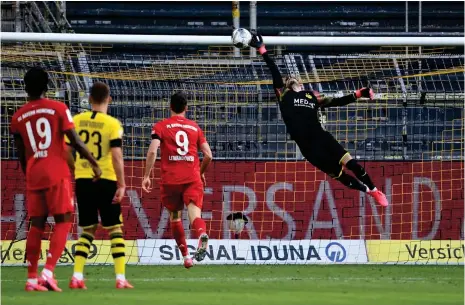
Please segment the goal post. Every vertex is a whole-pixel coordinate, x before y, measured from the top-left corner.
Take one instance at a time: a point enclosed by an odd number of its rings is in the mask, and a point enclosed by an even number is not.
[[[2,144],[2,264],[15,265],[24,263],[25,237],[27,233],[25,206],[25,182],[18,163],[9,126],[12,114],[25,102],[23,75],[31,66],[42,66],[49,74],[51,79],[47,96],[67,103],[74,114],[88,109],[88,89],[95,80],[109,84],[113,100],[108,112],[119,119],[124,127],[124,150],[127,190],[122,206],[128,262],[132,264],[181,264],[181,256],[170,236],[168,213],[161,207],[159,189],[159,166],[153,172],[155,186],[151,195],[143,194],[140,188],[145,156],[150,142],[151,125],[169,115],[169,97],[176,90],[185,90],[189,99],[188,116],[202,127],[212,148],[214,160],[208,172],[203,214],[211,239],[205,264],[295,264],[332,263],[459,264],[463,258],[464,196],[464,56],[444,47],[464,44],[455,37],[409,39],[398,45],[389,37],[372,37],[370,43],[358,37],[318,37],[319,45],[372,45],[374,50],[369,54],[346,54],[341,46],[340,55],[286,54],[274,57],[282,74],[298,76],[307,90],[317,90],[326,95],[340,96],[368,84],[376,91],[376,99],[321,111],[320,118],[325,127],[366,169],[375,182],[386,194],[392,205],[382,209],[364,194],[349,190],[305,161],[294,142],[288,137],[275,100],[269,70],[261,58],[234,57],[229,36],[215,42],[211,36],[190,36],[189,44],[198,38],[213,45],[229,46],[194,54],[161,55],[134,52],[130,49],[116,52],[106,44],[147,43],[180,44],[179,37],[170,36],[172,40],[149,35],[143,41],[136,35],[53,34],[27,33],[2,33],[1,118]],[[103,230],[98,230],[89,262],[97,264],[112,264],[109,240]],[[288,40],[274,40],[265,36],[266,44],[294,45],[301,40],[312,46],[315,37],[280,37]],[[74,243],[80,232],[75,223],[61,263],[72,263]],[[238,234],[229,230],[234,219],[246,219],[245,229]],[[443,48],[423,48],[422,54],[405,54],[405,45]],[[186,215],[182,219],[187,237],[191,236]],[[376,46],[399,46],[388,49]],[[196,241],[189,240],[191,250]]]

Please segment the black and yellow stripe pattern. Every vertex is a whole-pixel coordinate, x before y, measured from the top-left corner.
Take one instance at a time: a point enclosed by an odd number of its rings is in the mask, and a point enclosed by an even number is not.
[[[124,275],[125,273],[125,242],[124,240],[122,231],[116,231],[118,232],[114,232],[110,233],[111,247],[111,251],[114,262],[115,270],[115,274],[120,274]]]
[[[77,243],[76,246],[74,270],[75,273],[83,273],[84,268],[86,260],[88,257],[90,250],[90,248],[94,239],[93,235],[87,232],[83,232],[79,238]]]

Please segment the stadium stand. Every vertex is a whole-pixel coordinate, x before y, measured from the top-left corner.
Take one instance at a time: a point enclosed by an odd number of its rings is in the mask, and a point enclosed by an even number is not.
[[[181,35],[230,35],[232,27],[231,2],[177,2],[176,6],[167,7],[162,3],[148,3],[133,1],[130,6],[124,3],[84,2],[68,2],[67,7],[67,17],[76,33],[99,33]],[[308,33],[313,36],[336,36],[363,33],[373,34],[387,32],[405,33],[405,3],[384,1],[368,4],[362,4],[355,2],[330,2],[312,1],[304,4],[288,2],[260,2],[257,8],[258,27],[263,35],[281,35],[301,33]],[[422,3],[422,33],[464,33],[463,18],[464,8],[461,2],[450,2],[446,8],[440,0]],[[132,46],[139,49],[173,53],[188,51],[193,52],[200,50],[194,46],[177,47],[161,46],[152,46],[148,47]],[[418,32],[418,2],[411,2],[409,6],[409,32],[413,33]],[[288,47],[287,51],[300,52],[310,51],[314,54],[334,54],[339,52],[325,47],[316,47],[308,48]],[[249,26],[249,2],[241,1],[240,25],[244,27]],[[344,52],[361,53],[370,51],[372,49],[347,47]]]
[[[183,69],[175,60],[171,67],[155,69],[156,60],[171,60],[187,54],[199,54],[187,59],[211,60],[231,53],[231,48],[203,51],[197,47],[157,46],[130,48],[131,52],[127,54],[128,46],[115,46],[110,49],[87,49],[85,57],[71,55],[66,67],[57,58],[41,57],[41,64],[54,73],[55,88],[64,87],[64,72],[77,76],[70,82],[74,96],[66,97],[74,113],[83,107],[80,89],[85,88],[89,76],[110,83],[115,102],[109,112],[121,119],[130,137],[126,138],[127,155],[142,159],[149,139],[144,134],[154,120],[167,115],[164,103],[153,103],[164,100],[181,83],[192,88],[192,92],[206,92],[200,99],[207,103],[195,106],[192,116],[204,123],[215,154],[219,158],[247,158],[270,159],[299,156],[281,152],[295,151],[295,146],[287,137],[274,100],[274,94],[267,82],[271,77],[261,61],[212,65],[210,73],[204,63]],[[456,73],[455,69],[463,67],[463,57],[434,57],[434,53],[446,50],[424,49],[423,54],[433,54],[431,58],[423,58],[420,65],[408,60],[400,68],[404,77],[421,73],[421,65],[432,71],[443,71],[437,74],[410,81],[408,91],[413,94],[407,104],[399,97],[384,99],[382,106],[359,115],[356,108],[347,107],[347,111],[326,112],[327,128],[349,149],[360,158],[368,160],[382,160],[403,158],[425,160],[425,152],[438,151],[437,147],[461,154],[460,141],[456,141],[463,112],[460,105],[460,96],[454,97],[454,93],[463,92],[463,73]],[[40,31],[54,31],[88,33],[229,35],[231,31],[231,8],[229,2],[207,2],[199,3],[177,2],[176,6],[165,7],[163,3],[131,2],[130,6],[126,3],[84,2],[68,2],[66,9],[67,22],[45,27]],[[265,35],[284,35],[294,32],[310,32],[320,36],[331,32],[335,35],[363,33],[405,32],[405,7],[403,2],[380,2],[370,6],[349,2],[312,2],[312,6],[292,3],[261,2],[258,8],[259,30]],[[296,69],[301,72],[314,65],[319,81],[308,79],[306,86],[329,94],[355,89],[358,84],[351,82],[349,78],[359,78],[364,72],[336,78],[330,74],[354,65],[343,56],[328,57],[323,55],[357,53],[404,53],[406,48],[377,50],[361,48],[316,48],[296,49],[291,47],[286,50],[284,59],[294,57],[301,60]],[[14,56],[2,64],[2,87],[4,106],[1,121],[3,149],[1,158],[11,158],[14,154],[8,130],[8,120],[16,107],[12,107],[20,98],[24,66],[16,62]],[[439,32],[452,34],[463,31],[463,6],[452,1],[446,8],[439,1],[423,3],[423,32]],[[388,65],[377,72],[372,70],[370,61],[361,68],[373,81],[396,75],[396,66],[392,60],[381,63]],[[417,32],[418,4],[412,3],[410,7],[410,32]],[[37,12],[48,6],[39,2],[31,6],[24,4],[26,16],[41,16]],[[248,25],[248,2],[242,2],[241,25]],[[411,123],[407,127],[408,141],[402,138],[403,128],[403,115]],[[233,105],[227,104],[229,94],[233,89],[238,93]],[[260,81],[259,85],[234,86],[238,80],[246,82]],[[388,84],[376,88],[379,94],[387,94],[391,89]],[[283,59],[279,64],[285,73],[291,73],[290,68]],[[429,98],[430,108],[423,104],[427,100],[417,96],[421,91]],[[174,68],[179,72],[194,73],[176,78]],[[302,51],[304,55],[293,55],[290,51]],[[445,51],[460,54],[459,49]],[[372,130],[366,127],[371,124],[377,127]],[[135,72],[129,77],[124,72]],[[2,3],[2,13],[7,5]]]

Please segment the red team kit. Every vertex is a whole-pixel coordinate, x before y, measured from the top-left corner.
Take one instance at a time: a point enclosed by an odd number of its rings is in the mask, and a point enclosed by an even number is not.
[[[11,133],[20,135],[25,145],[27,165],[26,174],[28,216],[41,216],[45,214],[54,215],[63,214],[74,211],[70,171],[67,164],[66,157],[65,131],[75,128],[70,111],[64,103],[44,98],[27,103],[14,114],[11,123]]]
[[[200,145],[207,142],[203,132],[196,122],[181,116],[173,116],[169,118],[154,124],[152,131],[152,137],[158,138],[161,142],[161,197],[162,203],[168,210],[173,211],[182,210],[185,203],[193,202],[197,207],[202,208],[203,196],[203,185],[200,176],[200,170],[198,152]]]

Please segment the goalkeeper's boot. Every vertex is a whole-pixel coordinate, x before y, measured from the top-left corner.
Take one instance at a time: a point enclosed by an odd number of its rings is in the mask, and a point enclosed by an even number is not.
[[[87,288],[85,284],[84,280],[80,280],[73,276],[70,281],[69,286],[70,289],[81,289],[86,290]]]
[[[50,290],[58,292],[62,292],[62,289],[58,287],[57,282],[57,281],[52,275],[51,277],[42,272],[41,277],[39,280],[39,283]]]
[[[193,267],[194,263],[193,265],[193,261],[190,257],[186,257],[185,259],[184,257],[184,266],[187,270],[188,269],[192,267]]]
[[[130,289],[134,288],[127,280],[123,280],[117,279],[116,282],[116,288],[119,289]]]
[[[378,204],[385,207],[389,205],[388,201],[384,193],[383,193],[377,189],[375,190],[367,193],[372,196]]]
[[[197,250],[195,254],[194,255],[195,260],[199,262],[203,260],[205,258],[208,245],[208,240],[209,238],[207,234],[206,233],[202,233],[199,238]]]
[[[35,282],[27,281],[25,287],[25,291],[29,291],[27,292],[34,291],[47,291],[49,290],[38,282]]]

